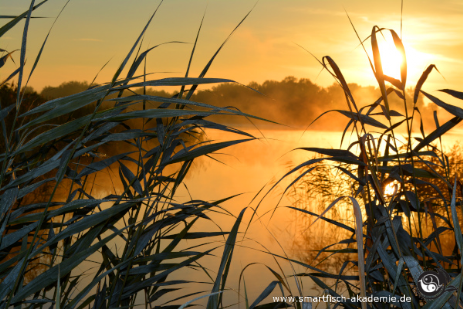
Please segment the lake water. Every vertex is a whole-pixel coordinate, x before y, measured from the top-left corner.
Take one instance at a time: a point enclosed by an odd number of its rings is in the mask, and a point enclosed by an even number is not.
[[[228,291],[224,292],[224,303],[230,305],[235,304],[239,301],[244,304],[243,280],[239,286],[240,273],[243,273],[250,305],[272,281],[277,280],[269,268],[286,277],[293,295],[312,296],[319,296],[323,294],[322,290],[316,287],[309,277],[305,277],[297,283],[291,275],[308,271],[305,267],[273,256],[267,252],[295,259],[303,258],[303,262],[314,265],[306,257],[314,256],[311,250],[319,249],[346,237],[339,230],[320,220],[309,228],[305,215],[299,214],[285,206],[294,205],[294,200],[283,194],[286,187],[295,176],[289,177],[269,193],[270,188],[293,167],[313,157],[314,153],[293,149],[303,147],[339,148],[342,133],[329,131],[272,130],[268,129],[260,131],[254,128],[246,128],[245,131],[260,139],[227,148],[212,156],[218,161],[205,157],[198,159],[193,165],[189,174],[184,181],[185,187],[180,188],[176,196],[178,203],[193,200],[215,201],[234,195],[241,194],[221,205],[236,217],[244,207],[248,207],[242,222],[227,282]],[[208,213],[213,222],[201,219],[194,226],[192,232],[211,232],[230,231],[236,219],[229,215]],[[221,246],[213,252],[215,256],[207,256],[200,260],[201,266],[207,269],[211,276],[215,279],[223,249],[223,244],[226,238],[217,237],[216,242],[204,247],[200,247],[201,251],[217,246]],[[175,303],[181,303],[195,297],[209,293],[213,284],[189,284],[181,293],[171,293],[159,299],[156,304],[185,294],[201,291],[205,292]],[[199,268],[175,272],[169,278],[211,283],[211,279]],[[236,135],[211,130],[206,132],[209,139],[217,142],[243,138]],[[346,207],[338,209],[338,218],[343,219],[345,224],[353,225],[350,208]],[[461,131],[455,131],[444,138],[446,148],[460,140]],[[186,240],[179,249],[186,248],[203,242],[201,240]],[[267,297],[267,303],[274,296],[282,296],[278,287]],[[258,205],[257,215],[250,224],[251,214]],[[208,300],[202,299],[195,303],[204,305]],[[83,263],[80,268],[85,271],[88,266]],[[143,303],[144,299],[140,296],[139,303]],[[245,235],[244,232],[249,224],[249,229]],[[290,294],[285,290],[286,297]]]
[[[260,132],[254,129],[246,131],[261,139],[244,143],[225,149],[222,155],[215,155],[223,164],[207,158],[202,158],[197,162],[190,176],[186,179],[185,183],[193,199],[218,200],[232,195],[243,194],[225,203],[224,207],[237,216],[243,208],[249,206],[253,208],[259,205],[257,212],[260,219],[254,219],[244,241],[241,234],[238,240],[243,240],[236,249],[227,285],[236,290],[241,272],[249,263],[258,263],[247,268],[244,274],[249,301],[253,302],[267,286],[271,282],[277,279],[266,266],[271,268],[279,273],[283,272],[287,275],[304,271],[303,267],[293,264],[294,270],[288,262],[278,258],[279,266],[272,255],[260,251],[268,251],[283,256],[294,258],[294,239],[298,228],[295,224],[296,220],[294,211],[284,207],[291,205],[291,201],[282,194],[289,182],[285,181],[269,193],[262,202],[263,195],[292,167],[314,155],[305,151],[291,151],[298,147],[334,147],[340,143],[339,132],[308,132],[285,130],[267,130]],[[214,216],[214,220],[223,230],[230,230],[235,220],[227,216]],[[209,138],[217,141],[231,139],[232,135],[225,136],[212,131],[207,133]],[[309,280],[304,280],[304,291],[309,295],[318,294]],[[199,230],[211,230],[218,231],[217,227],[203,221],[195,227]],[[227,292],[225,296],[227,303],[231,304],[239,300],[235,292]],[[252,209],[248,208],[240,230],[244,231],[251,217]],[[219,258],[210,261],[211,270],[217,271]],[[297,291],[297,287],[293,279],[287,279],[293,291]],[[188,193],[184,190],[178,196],[189,200]],[[269,296],[281,296],[281,292],[276,289]],[[217,250],[218,255],[223,250]]]
[[[245,207],[251,207],[247,211],[240,230],[244,231],[251,217],[252,209],[259,205],[258,211],[259,219],[254,219],[247,234],[238,238],[241,241],[235,252],[227,286],[234,290],[226,292],[225,299],[228,304],[236,303],[239,298],[237,294],[239,276],[244,268],[251,263],[258,263],[246,268],[244,274],[249,300],[251,304],[272,280],[277,280],[266,266],[280,273],[290,276],[294,273],[307,272],[306,268],[262,252],[266,251],[296,259],[305,256],[313,256],[304,251],[319,249],[344,238],[339,230],[320,220],[308,230],[301,215],[285,207],[295,202],[281,193],[295,176],[290,177],[273,190],[262,200],[263,195],[291,168],[313,157],[313,153],[301,150],[291,151],[299,147],[339,148],[342,133],[327,131],[269,130],[246,129],[246,131],[261,139],[236,145],[221,151],[223,154],[213,156],[222,162],[220,163],[208,158],[202,158],[196,162],[191,174],[185,181],[188,190],[179,191],[178,198],[183,202],[191,198],[211,201],[242,193],[243,194],[225,203],[224,207],[236,216]],[[305,278],[300,282],[303,296],[318,296],[323,293],[310,279]],[[230,230],[234,222],[233,218],[223,215],[216,215],[212,217],[216,224],[226,231]],[[217,271],[223,248],[215,251],[219,257],[206,260],[206,264],[213,274]],[[221,141],[240,137],[211,131],[206,132],[210,140]],[[449,147],[460,140],[461,131],[455,131],[444,138],[444,147]],[[203,220],[195,227],[199,231],[220,231],[217,227]],[[345,224],[353,225],[350,209],[340,209],[340,215],[345,214]],[[288,282],[294,294],[298,296],[295,280],[289,277]],[[190,278],[207,278],[197,272],[183,276]],[[277,287],[269,296],[283,296]],[[242,289],[241,301],[244,301]]]

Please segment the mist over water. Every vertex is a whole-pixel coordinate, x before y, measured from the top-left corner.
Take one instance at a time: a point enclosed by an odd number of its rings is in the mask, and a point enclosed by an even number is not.
[[[222,107],[231,107],[245,113],[276,122],[292,130],[302,130],[306,129],[326,131],[343,131],[348,122],[347,118],[336,112],[330,112],[314,122],[320,115],[331,110],[347,110],[348,108],[343,90],[337,83],[327,87],[321,87],[309,79],[299,79],[289,76],[280,81],[268,80],[261,82],[252,82],[247,85],[242,85],[235,83],[222,83],[209,89],[199,88],[190,100]],[[425,131],[429,132],[435,129],[435,124],[433,113],[435,110],[441,124],[450,119],[450,115],[434,104],[426,103],[421,95],[414,106],[413,101],[413,92],[411,88],[406,91],[407,109],[410,115],[415,105],[419,112]],[[88,82],[68,81],[56,87],[50,86],[43,88],[39,94],[46,100],[62,97],[85,90],[90,86]],[[359,85],[352,82],[349,87],[358,109],[372,104],[381,97],[381,91],[376,87]],[[214,116],[209,118],[234,126],[241,126],[252,127],[251,121],[260,128],[268,127],[269,123],[243,117],[229,116]],[[394,92],[388,95],[390,109],[404,112],[404,102]],[[155,88],[146,88],[146,94],[156,96],[171,97],[177,93],[171,89],[161,90]],[[385,119],[379,107],[370,113],[372,117],[381,120]],[[415,120],[414,129],[419,132],[420,122]],[[276,131],[282,127],[274,127]],[[127,92],[123,95],[132,95]],[[446,97],[451,102],[451,98]],[[33,91],[32,87],[29,91]]]

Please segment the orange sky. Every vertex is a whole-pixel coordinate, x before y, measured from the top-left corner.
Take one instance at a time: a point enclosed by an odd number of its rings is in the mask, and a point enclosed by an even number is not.
[[[332,85],[333,79],[325,72],[318,75],[321,68],[317,61],[295,44],[302,45],[318,57],[329,55],[338,63],[349,82],[354,82],[364,85],[374,85],[375,81],[369,67],[367,59],[347,19],[344,9],[348,12],[362,39],[369,35],[373,25],[400,30],[400,1],[294,0],[260,0],[252,13],[227,44],[214,63],[207,76],[229,78],[245,84],[251,81],[261,82],[267,79],[279,80],[289,75],[308,78],[323,86]],[[98,78],[98,82],[108,81],[132,45],[159,2],[151,0],[72,0],[67,7],[53,29],[40,63],[29,84],[38,90],[49,84],[55,86],[67,80],[91,81],[99,69],[111,58],[111,61]],[[242,0],[166,0],[161,6],[146,35],[144,43],[145,48],[168,41],[184,41],[190,44],[171,44],[159,47],[151,52],[147,66],[149,72],[173,72],[156,74],[154,78],[183,75],[201,18],[207,6],[206,15],[191,72],[192,77],[198,74],[218,47],[230,32],[253,6],[255,2]],[[411,1],[404,0],[403,36],[409,62],[409,86],[413,86],[427,65],[436,64],[446,80],[436,73],[432,73],[424,88],[431,91],[443,88],[450,88],[463,91],[463,22],[463,2],[458,0],[433,1],[429,0]],[[34,16],[43,16],[51,18],[32,20],[28,44],[27,68],[30,69],[44,38],[59,11],[64,4],[64,0],[51,0],[35,11]],[[0,48],[11,50],[20,48],[20,38],[24,23],[22,22],[0,39]],[[0,15],[15,15],[27,10],[30,1],[22,0],[8,1],[2,0],[0,4]],[[0,71],[1,81],[16,68],[10,60]],[[15,52],[14,59],[19,61],[19,53]]]

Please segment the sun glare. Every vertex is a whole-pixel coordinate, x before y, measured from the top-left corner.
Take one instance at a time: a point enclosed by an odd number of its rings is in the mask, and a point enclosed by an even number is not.
[[[390,197],[396,194],[400,188],[400,183],[399,183],[395,180],[390,182],[384,187],[384,194],[386,197]]]
[[[402,63],[404,60],[402,54],[396,49],[394,44],[388,40],[389,41],[380,41],[379,46],[383,71],[384,74],[394,78],[400,80],[400,70]]]

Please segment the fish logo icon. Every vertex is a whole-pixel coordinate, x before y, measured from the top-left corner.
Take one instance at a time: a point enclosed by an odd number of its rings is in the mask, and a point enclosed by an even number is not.
[[[438,297],[444,293],[444,292],[451,291],[451,292],[456,291],[456,288],[452,286],[447,286],[450,281],[450,277],[448,273],[441,269],[437,269],[437,271],[424,271],[418,278],[417,288],[421,295],[426,298],[433,299]]]

